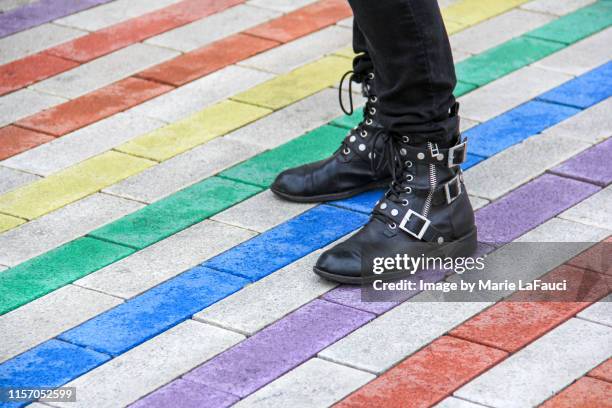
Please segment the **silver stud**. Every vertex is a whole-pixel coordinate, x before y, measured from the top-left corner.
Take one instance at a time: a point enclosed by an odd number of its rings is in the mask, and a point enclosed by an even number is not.
[[[398,215],[398,211],[397,209],[393,209],[391,212],[392,217],[393,216],[397,216]]]
[[[439,243],[437,244],[442,244],[444,242],[444,238],[442,237],[438,237],[437,242]]]
[[[438,161],[442,161],[444,159],[444,155],[440,153],[439,155],[438,153],[437,159]]]
[[[405,156],[407,154],[407,150],[403,148],[401,149],[400,150],[400,155]]]
[[[366,145],[364,144],[360,144],[358,147],[359,150],[361,151],[365,151],[366,149]]]
[[[350,137],[349,140],[351,142],[355,142],[356,138],[354,135]]]
[[[425,157],[424,153],[419,153],[418,152],[417,157],[419,160],[423,160]]]
[[[387,204],[385,203],[383,203],[380,205],[380,209],[381,209],[383,210],[387,208]]]

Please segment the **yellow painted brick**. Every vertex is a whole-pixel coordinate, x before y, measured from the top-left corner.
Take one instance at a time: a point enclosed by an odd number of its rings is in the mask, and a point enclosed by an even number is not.
[[[54,174],[48,177],[17,189],[0,196],[0,212],[17,216],[28,219],[33,219],[85,197],[152,166],[155,162],[113,151],[109,151]]]
[[[301,67],[285,75],[279,76],[237,95],[233,99],[276,110],[284,107],[318,92],[323,89],[338,83],[342,74],[351,69],[351,63],[349,59],[331,55]]]
[[[231,101],[223,101],[200,111],[184,119],[136,138],[116,148],[117,150],[138,156],[150,158],[159,161],[163,161],[189,150],[214,138],[219,137],[269,114],[271,110],[247,104]]]
[[[3,214],[0,214],[0,233],[7,231],[16,227],[26,222],[25,221],[25,220],[11,216]]]
[[[442,13],[446,22],[451,21],[455,24],[459,23],[466,27],[476,24],[505,12],[522,4],[526,3],[531,0],[462,0],[444,9],[443,8]]]
[[[463,30],[463,29],[467,28],[467,26],[461,23],[456,22],[448,20],[445,20],[445,25],[448,35],[451,35]]]

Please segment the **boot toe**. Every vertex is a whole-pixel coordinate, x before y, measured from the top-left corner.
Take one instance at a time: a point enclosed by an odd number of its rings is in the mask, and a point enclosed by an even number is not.
[[[328,274],[337,275],[343,277],[352,277],[357,278],[361,276],[361,268],[362,268],[360,255],[356,253],[349,248],[344,248],[340,246],[324,252],[319,258],[316,264],[315,268]]]
[[[297,168],[284,171],[278,175],[272,184],[270,188],[274,191],[289,195],[303,196],[305,192],[304,181],[304,176],[298,167]]]

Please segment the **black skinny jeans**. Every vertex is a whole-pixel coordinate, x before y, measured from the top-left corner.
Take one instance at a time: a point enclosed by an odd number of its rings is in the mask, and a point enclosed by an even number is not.
[[[348,0],[354,15],[353,48],[358,55],[353,64],[357,77],[373,70],[375,74],[374,86],[379,101],[377,105],[378,119],[387,130],[401,134],[419,134],[432,140],[445,139],[444,134],[455,130],[457,120],[447,120],[450,109],[456,101],[452,93],[456,83],[456,78],[450,44],[437,1],[433,0]]]

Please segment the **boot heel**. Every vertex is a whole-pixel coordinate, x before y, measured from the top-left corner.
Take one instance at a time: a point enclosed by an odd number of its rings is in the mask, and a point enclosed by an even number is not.
[[[476,251],[478,246],[477,235],[477,230],[475,226],[473,231],[457,240],[450,243],[442,250],[446,256],[453,258],[463,257],[467,257],[474,254]]]

